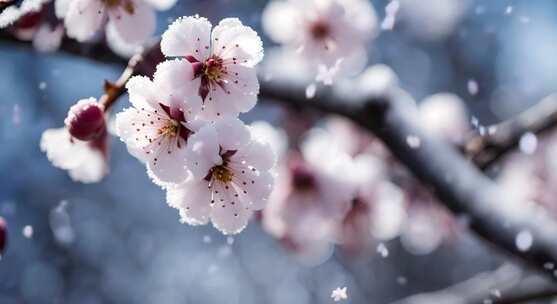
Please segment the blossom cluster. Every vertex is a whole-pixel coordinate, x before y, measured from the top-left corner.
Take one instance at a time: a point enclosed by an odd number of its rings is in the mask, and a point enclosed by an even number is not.
[[[287,153],[277,148],[280,159],[277,171],[277,182],[268,206],[263,212],[263,227],[304,260],[315,261],[327,256],[332,245],[338,244],[345,252],[360,255],[379,249],[383,242],[399,236],[407,250],[416,254],[426,254],[438,247],[443,240],[453,236],[458,225],[446,211],[438,207],[435,200],[423,186],[405,170],[378,140],[345,120],[336,118],[327,120],[322,126],[311,128],[303,137],[297,153],[295,148]],[[437,136],[452,143],[458,143],[469,131],[464,103],[456,96],[445,92],[427,97],[418,105],[412,101],[408,106],[421,125]],[[370,88],[381,85],[376,90],[388,94],[392,91],[400,90],[396,77],[392,71],[385,66],[373,66],[366,71],[359,80],[363,82],[372,81]],[[420,139],[409,136],[407,144],[416,149],[420,149]],[[268,138],[277,138],[277,135],[267,135]],[[269,134],[277,131],[267,129]]]
[[[355,75],[363,69],[367,60],[366,48],[368,43],[377,35],[378,24],[376,14],[369,0],[274,0],[269,3],[263,13],[263,26],[266,32],[272,40],[285,46],[290,61],[299,61],[303,68],[314,71],[316,80],[330,86],[333,81],[339,74]]]
[[[142,45],[152,37],[156,28],[156,10],[166,10],[175,5],[177,0],[41,0],[25,0],[18,6],[13,4],[0,13],[0,28],[6,27],[20,39],[25,40],[32,40],[35,48],[40,51],[52,51],[58,49],[65,34],[69,37],[81,42],[86,42],[99,39],[100,29],[106,26],[105,38],[108,44],[114,51],[121,55],[130,56],[141,49]]]
[[[263,208],[272,189],[274,178],[271,171],[276,161],[269,145],[253,134],[251,128],[238,119],[238,115],[254,108],[259,90],[255,66],[263,57],[262,43],[257,33],[234,18],[223,19],[214,29],[207,19],[195,16],[181,18],[172,23],[162,37],[161,50],[168,59],[158,65],[152,79],[145,76],[133,76],[126,84],[131,106],[116,115],[115,126],[117,134],[126,145],[130,153],[146,165],[148,174],[155,183],[166,190],[168,205],[178,209],[183,222],[193,225],[207,224],[210,220],[216,228],[226,234],[238,233],[244,228],[253,212]],[[106,163],[105,143],[106,139],[106,122],[102,105],[91,99],[81,101],[71,109],[63,129],[49,130],[44,133],[41,145],[54,165],[69,170],[71,177],[84,182],[98,181],[106,172],[93,164],[88,154],[95,153],[99,161]],[[69,156],[76,153],[83,157]]]

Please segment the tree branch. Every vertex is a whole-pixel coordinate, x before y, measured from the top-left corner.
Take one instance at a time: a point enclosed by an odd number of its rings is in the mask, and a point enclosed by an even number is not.
[[[477,135],[468,140],[466,149],[473,161],[482,169],[487,169],[499,161],[510,152],[517,148],[523,135],[527,133],[542,135],[549,131],[554,130],[557,125],[557,94],[552,94],[542,100],[537,104],[513,119],[504,122],[496,126],[496,133],[482,136]]]
[[[525,303],[529,301],[548,299],[557,296],[557,288],[539,276],[524,277],[521,270],[512,265],[506,264],[493,271],[482,272],[476,275],[471,278],[438,291],[416,294],[394,302],[393,304],[428,304],[432,303],[455,304],[477,304],[481,303],[502,304],[512,304]]]
[[[554,238],[557,233],[557,224],[547,217],[540,217],[526,210],[520,214],[512,213],[504,206],[513,202],[513,198],[505,196],[504,192],[452,147],[424,132],[405,107],[408,103],[405,95],[400,93],[380,99],[358,94],[359,90],[355,90],[341,94],[337,92],[320,92],[311,100],[305,99],[305,89],[295,84],[275,81],[271,82],[261,81],[261,97],[279,100],[285,104],[312,109],[328,114],[336,114],[346,117],[373,133],[382,140],[394,155],[417,177],[434,192],[445,205],[456,214],[464,214],[470,218],[470,228],[483,238],[531,266],[547,274],[555,280],[554,274],[543,266],[549,262],[557,263],[557,243]],[[124,61],[102,47],[93,45],[84,51],[72,41],[64,40],[61,47],[63,51],[97,60],[120,64]],[[517,233],[527,231],[533,236],[534,242],[528,251],[521,251],[514,245]],[[419,139],[420,144],[417,148],[409,146],[407,141],[410,136]],[[157,53],[158,46],[147,52]]]

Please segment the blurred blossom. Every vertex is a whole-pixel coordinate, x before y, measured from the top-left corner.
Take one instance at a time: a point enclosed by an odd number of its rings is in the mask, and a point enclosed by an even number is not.
[[[350,57],[359,56],[366,47],[367,43],[377,34],[377,18],[374,10],[369,1],[361,0],[331,0],[321,1],[311,0],[307,1],[277,0],[269,2],[262,16],[263,26],[267,34],[275,41],[295,50],[307,67],[315,71],[318,81],[330,84],[335,75],[340,69],[343,60],[351,61]],[[352,47],[342,47],[348,45]]]
[[[425,129],[437,136],[453,143],[462,143],[470,128],[469,126],[466,107],[463,101],[456,95],[449,93],[438,93],[425,98],[419,105],[419,116],[421,124]]]
[[[426,5],[422,0],[400,0],[400,8],[398,18],[403,25],[403,28],[419,38],[427,40],[438,40],[445,37],[454,31],[456,27],[465,13],[469,4],[469,0],[428,0]]]

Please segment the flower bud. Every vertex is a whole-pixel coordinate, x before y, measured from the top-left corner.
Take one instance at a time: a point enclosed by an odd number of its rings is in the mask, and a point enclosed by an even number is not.
[[[0,218],[0,256],[3,254],[7,243],[7,224],[5,220],[1,217]]]
[[[100,104],[98,104],[94,98],[90,98],[81,100],[70,108],[67,118],[65,119],[65,123],[72,137],[84,141],[90,141],[95,139],[105,133],[106,125],[103,108]]]

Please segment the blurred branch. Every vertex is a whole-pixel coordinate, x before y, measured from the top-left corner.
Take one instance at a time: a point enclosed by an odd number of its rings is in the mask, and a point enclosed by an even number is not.
[[[495,126],[496,130],[494,134],[490,134],[482,136],[478,134],[469,139],[466,146],[467,153],[480,169],[487,169],[518,147],[521,137],[528,133],[541,135],[557,127],[557,94],[552,94],[541,101],[526,111],[514,118],[503,122]]]
[[[408,97],[400,92],[384,98],[370,98],[358,90],[346,91],[342,93],[322,90],[311,100],[305,99],[305,89],[298,84],[275,80],[271,81],[261,80],[261,97],[275,100],[287,105],[300,108],[316,110],[326,114],[336,114],[346,117],[373,133],[382,140],[392,153],[423,183],[431,188],[442,203],[456,214],[463,214],[469,218],[470,228],[490,243],[555,279],[554,273],[543,266],[550,262],[557,264],[557,243],[554,238],[557,233],[557,224],[548,217],[540,217],[527,210],[522,210],[521,214],[512,213],[507,206],[513,202],[513,198],[509,197],[477,168],[463,157],[456,149],[426,133],[406,108],[409,103]],[[69,40],[64,40],[61,46],[61,50],[69,53],[112,63],[128,63],[102,46],[91,45],[83,49],[79,44]],[[526,231],[532,235],[534,242],[527,251],[521,251],[515,245],[516,234]],[[144,52],[144,59],[150,58],[149,54],[160,54],[157,46]],[[156,62],[156,58],[151,62],[145,61],[137,70],[150,66],[152,70]],[[420,140],[418,147],[408,144],[409,137]],[[26,45],[30,43],[21,42]]]
[[[524,278],[521,270],[507,263],[496,270],[480,273],[469,279],[438,291],[418,294],[394,302],[393,304],[426,304],[433,303],[456,304],[476,304],[480,303],[501,304],[512,304],[525,303],[529,301],[548,299],[557,296],[557,288],[542,278],[536,276]]]

